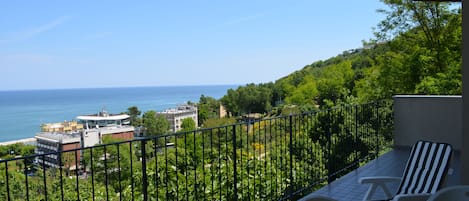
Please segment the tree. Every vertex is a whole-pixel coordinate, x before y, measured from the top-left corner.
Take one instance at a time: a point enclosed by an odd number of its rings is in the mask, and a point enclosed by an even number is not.
[[[450,81],[449,84],[436,81],[440,78],[459,78],[457,69],[461,68],[462,21],[461,8],[450,10],[449,3],[439,2],[417,2],[409,0],[383,0],[383,2],[389,6],[389,10],[380,10],[379,12],[386,14],[386,19],[381,22],[378,26],[378,30],[375,34],[378,40],[386,42],[391,50],[381,59],[380,66],[383,77],[380,79],[383,84],[386,82],[396,84],[394,80],[399,80],[401,86],[385,86],[384,91],[388,91],[402,93],[434,93],[438,94],[449,93],[453,93],[454,90],[443,89],[441,85],[459,88],[458,80]],[[451,74],[454,76],[443,76],[443,74]],[[457,88],[456,93],[461,93]],[[396,68],[399,70],[394,70],[390,68]],[[396,91],[390,88],[398,89]]]
[[[157,129],[156,133],[157,135],[161,135],[165,134],[170,130],[170,126],[168,121],[165,116],[161,115],[157,115],[156,118],[156,124],[158,129]]]
[[[138,108],[137,106],[132,106],[128,108],[126,114],[128,114],[130,117],[130,122],[132,126],[141,126],[142,124],[142,119],[140,118],[141,112]]]
[[[315,105],[315,99],[316,99],[318,95],[318,91],[315,80],[314,79],[312,75],[309,75],[304,78],[301,84],[292,91],[292,95],[288,97],[285,99],[287,103],[297,105]]]
[[[345,97],[349,93],[351,86],[353,82],[354,74],[352,67],[351,62],[347,61],[346,62],[342,62],[338,64],[329,66],[324,68],[321,76],[318,81],[317,87],[319,92],[319,104],[323,105],[326,99],[335,103],[339,99]]]
[[[183,118],[181,125],[182,131],[191,131],[196,129],[195,121],[191,118],[185,118],[184,120]]]
[[[151,110],[146,112],[143,115],[143,125],[145,129],[145,135],[150,136],[156,136],[158,128],[157,129],[156,112]]]
[[[240,114],[240,110],[238,105],[236,101],[238,96],[238,90],[228,89],[227,94],[222,97],[221,100],[222,105],[225,107],[228,112],[235,116],[239,115]]]
[[[387,16],[377,27],[375,43],[373,47],[376,55],[372,66],[368,69],[363,70],[364,77],[354,83],[358,86],[353,90],[361,101],[366,101],[391,97],[396,94],[460,94],[462,90],[461,63],[462,25],[461,8],[450,10],[449,3],[437,2],[419,2],[408,0],[381,0],[390,7],[379,11]],[[382,50],[376,53],[375,49]]]
[[[162,115],[157,115],[155,111],[151,110],[146,112],[143,115],[143,125],[145,129],[145,135],[150,136],[156,136],[164,134],[168,132],[169,128],[169,123],[166,118]]]
[[[227,93],[221,100],[222,103],[229,112],[235,115],[240,115],[250,113],[265,113],[271,110],[272,106],[272,89],[266,84],[258,84],[260,85],[252,84],[247,84],[249,85],[239,87],[235,90],[230,89]]]
[[[219,113],[220,101],[219,101],[212,97],[201,95],[198,105],[197,104],[198,110],[198,123],[199,125],[203,125],[206,120],[212,118],[217,118],[219,117]]]

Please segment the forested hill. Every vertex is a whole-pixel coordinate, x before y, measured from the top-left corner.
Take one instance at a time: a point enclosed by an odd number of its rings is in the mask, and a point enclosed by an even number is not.
[[[315,62],[274,82],[258,84],[249,84],[230,91],[221,99],[222,104],[234,115],[240,115],[248,113],[262,113],[298,112],[345,103],[367,102],[373,100],[389,98],[396,94],[461,94],[462,90],[461,61],[462,31],[462,17],[461,8],[447,3],[429,2],[416,2],[408,0],[399,1],[381,0],[390,8],[379,11],[388,17],[377,25],[375,32],[376,37],[364,44],[362,48],[346,51],[330,59]]]

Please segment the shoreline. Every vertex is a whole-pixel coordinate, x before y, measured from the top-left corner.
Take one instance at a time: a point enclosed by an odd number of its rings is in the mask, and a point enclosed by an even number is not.
[[[124,112],[131,106],[137,106],[141,112],[152,110],[158,111],[177,106],[180,103],[186,103],[187,101],[198,102],[202,95],[212,97],[218,99],[224,96],[228,89],[236,88],[236,85],[200,85],[195,86],[154,86],[134,87],[130,86],[115,88],[51,89],[8,91],[0,91],[2,98],[2,104],[0,108],[8,118],[4,119],[1,124],[3,129],[0,137],[6,136],[0,140],[0,145],[6,145],[21,142],[29,143],[31,140],[23,140],[29,138],[33,138],[40,130],[39,126],[44,123],[50,123],[74,120],[77,115],[86,114],[91,114],[104,107],[113,113]]]
[[[34,145],[36,141],[36,138],[32,137],[34,138],[25,138],[17,140],[8,141],[2,142],[0,142],[0,146],[6,146],[18,143],[29,144]]]

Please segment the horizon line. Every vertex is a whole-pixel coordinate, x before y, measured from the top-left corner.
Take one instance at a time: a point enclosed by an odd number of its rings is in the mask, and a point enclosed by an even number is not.
[[[129,88],[141,88],[162,87],[187,87],[208,86],[240,86],[248,84],[248,83],[241,84],[239,83],[234,83],[230,84],[192,84],[172,85],[148,85],[128,86],[107,86],[87,87],[80,87],[60,88],[28,88],[8,89],[0,89],[0,92],[4,92],[23,91],[35,91],[56,90],[73,90],[94,89],[108,89]]]

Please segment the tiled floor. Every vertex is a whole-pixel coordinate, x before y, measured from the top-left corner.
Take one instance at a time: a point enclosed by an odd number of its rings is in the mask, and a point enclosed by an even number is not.
[[[307,198],[313,195],[319,195],[329,197],[341,201],[353,201],[362,200],[365,194],[368,189],[368,185],[363,185],[358,183],[358,179],[365,176],[395,176],[399,177],[401,176],[407,159],[409,155],[410,149],[408,148],[396,148],[373,161],[358,169],[353,171],[337,180],[301,199],[301,201],[307,201]],[[456,185],[459,184],[460,173],[459,164],[459,153],[454,151],[453,158],[446,182],[446,186]],[[389,185],[391,192],[396,190],[399,184]],[[378,199],[385,194],[379,190],[374,198]]]

